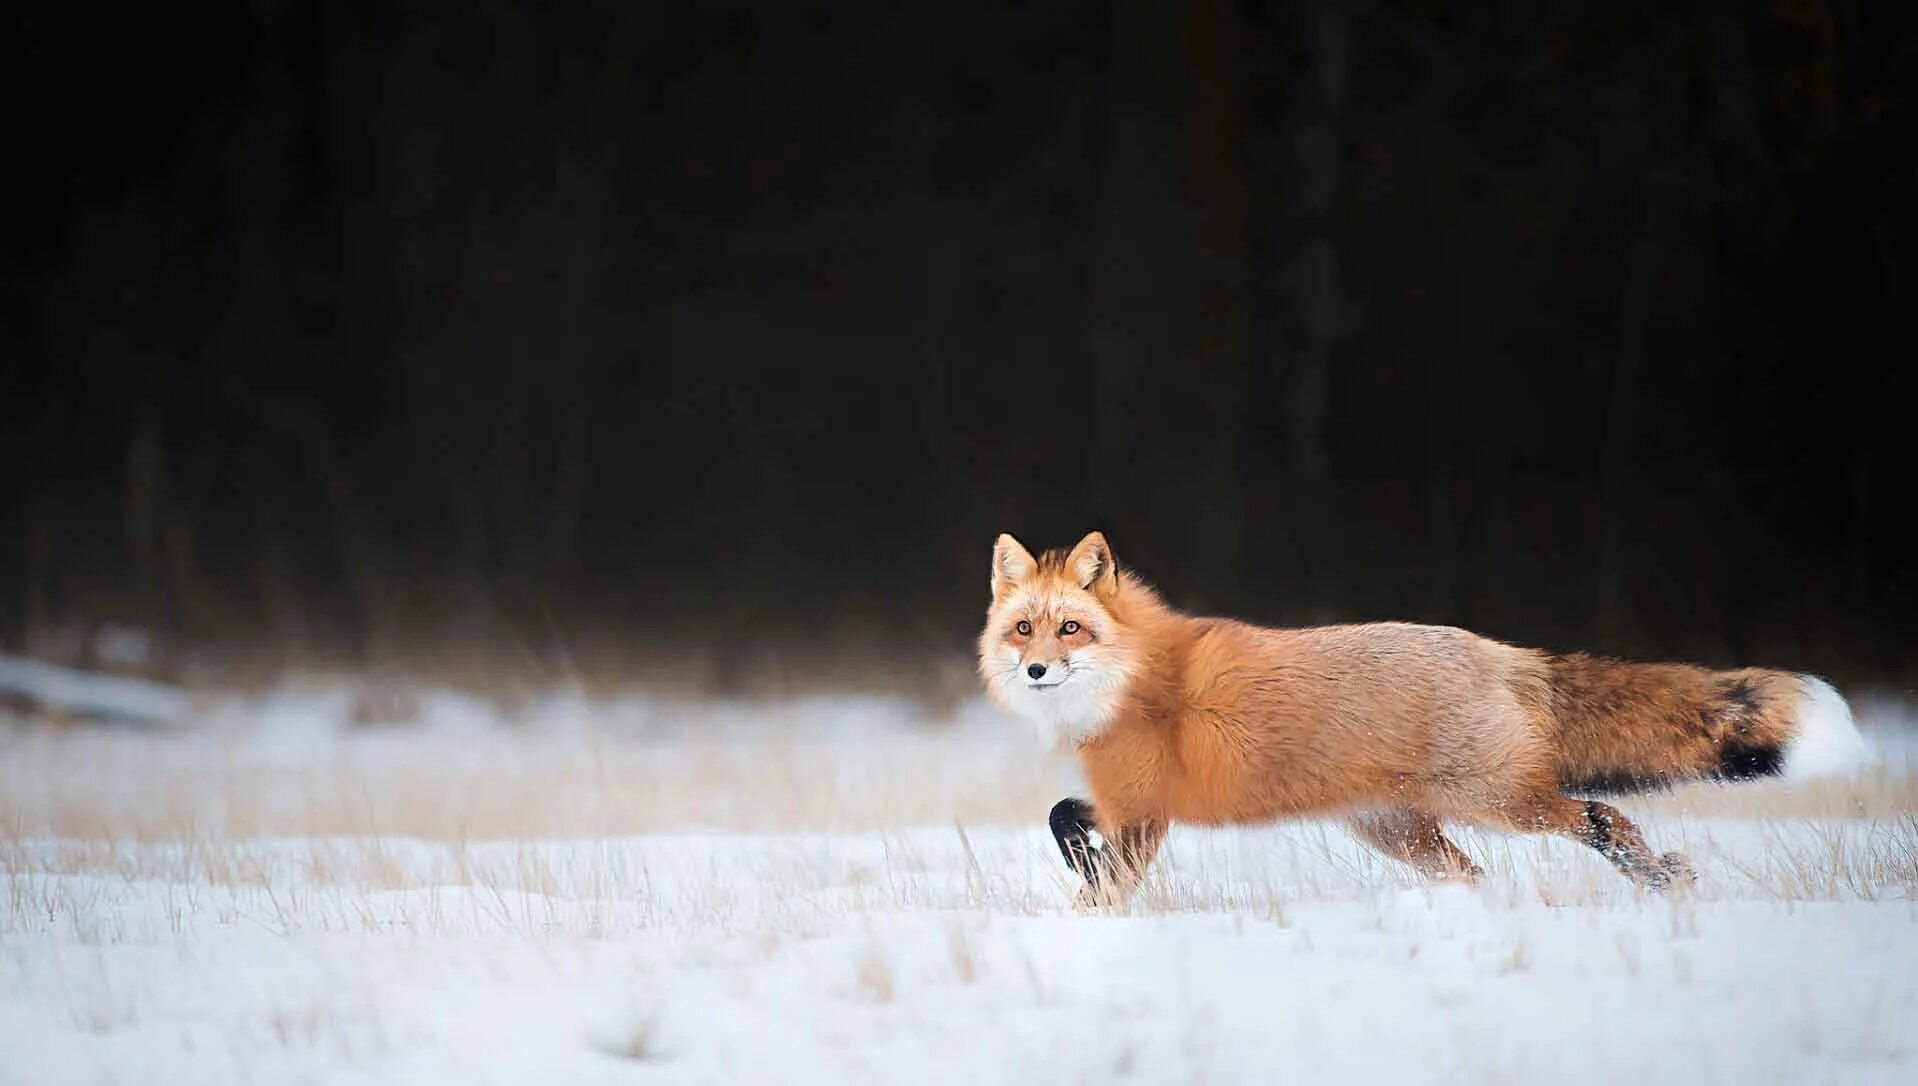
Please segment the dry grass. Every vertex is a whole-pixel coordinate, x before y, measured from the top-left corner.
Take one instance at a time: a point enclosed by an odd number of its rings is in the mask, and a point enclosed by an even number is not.
[[[181,739],[125,733],[0,729],[0,834],[79,841],[188,841],[234,838],[403,837],[447,841],[620,836],[691,828],[736,831],[853,830],[952,824],[1036,825],[1077,779],[1069,759],[1043,755],[1016,737],[938,731],[845,738],[738,735],[661,739],[601,737],[556,739],[510,733],[456,740],[380,734],[311,748],[282,749],[197,736]],[[1698,785],[1624,802],[1628,810],[1659,819],[1690,818],[1894,820],[1918,812],[1918,771],[1901,760],[1844,780],[1803,784]],[[341,858],[314,854],[313,876],[326,880]]]
[[[499,932],[540,939],[560,932],[592,938],[674,924],[731,924],[801,938],[824,918],[888,909],[979,909],[1010,915],[1056,915],[1074,891],[1043,834],[1043,813],[1075,784],[1069,761],[1040,755],[1016,737],[950,730],[851,738],[543,738],[513,734],[456,739],[383,735],[324,745],[311,754],[212,739],[16,729],[0,733],[0,932],[68,931],[84,943],[165,937],[208,923],[250,925],[274,933],[390,930]],[[1691,851],[1712,876],[1694,895],[1798,901],[1918,897],[1918,773],[1901,761],[1848,780],[1799,788],[1702,786],[1622,804],[1646,821],[1655,845]],[[1357,898],[1412,881],[1401,867],[1356,847],[1337,830],[1309,822],[1274,831],[1181,832],[1128,908],[1143,913],[1236,912],[1282,924],[1300,902]],[[1568,842],[1465,833],[1460,842],[1489,872],[1486,894],[1562,906],[1615,899],[1627,892],[1613,873]],[[877,948],[854,964],[853,988],[870,1002],[889,1002],[898,975]],[[942,970],[967,979],[980,968],[967,930],[953,927]],[[686,831],[751,833],[737,838],[646,836]],[[122,907],[133,898],[160,902],[157,912]],[[1528,950],[1512,948],[1511,969],[1524,969]],[[1735,826],[1734,846],[1713,839]]]
[[[508,736],[474,740],[420,741],[401,736],[373,736],[313,753],[283,753],[198,739],[182,740],[100,732],[52,734],[32,730],[0,740],[0,833],[77,840],[173,841],[205,838],[401,836],[437,840],[603,837],[689,828],[738,830],[863,829],[945,823],[1027,823],[1040,819],[1072,781],[1070,767],[997,740],[935,734],[854,739],[758,738],[554,741]]]
[[[598,1031],[590,1040],[599,1051],[618,1059],[639,1063],[651,1062],[664,1059],[666,1055],[661,1046],[661,1020],[657,1012],[644,1012],[633,1015],[618,1028]]]
[[[854,968],[853,989],[856,997],[867,1003],[884,1004],[893,1002],[896,996],[894,968],[885,948],[877,939],[871,939],[859,954]]]
[[[759,933],[772,949],[815,932],[822,921],[900,911],[955,910],[1009,916],[1057,915],[1073,899],[1066,873],[1035,834],[980,830],[964,843],[948,830],[822,837],[769,836],[717,839],[701,835],[602,841],[496,842],[348,839],[270,841],[204,838],[167,844],[0,839],[0,936],[65,933],[84,945],[172,938],[209,926],[251,928],[274,934],[406,932],[604,939],[644,930],[717,927]],[[1291,910],[1311,902],[1368,900],[1417,883],[1403,868],[1358,849],[1327,827],[1307,824],[1276,832],[1178,835],[1126,910],[1135,914],[1231,913],[1284,927]],[[1709,877],[1679,900],[1862,901],[1918,899],[1918,813],[1886,821],[1839,823],[1786,819],[1676,827]],[[1566,906],[1629,902],[1636,894],[1604,866],[1567,842],[1460,835],[1489,873],[1481,895],[1491,904]],[[854,956],[848,991],[868,1003],[891,1003],[900,977],[876,941]],[[981,969],[971,932],[954,921],[939,955],[939,973],[966,981]],[[1510,970],[1525,969],[1528,949],[1510,947]]]
[[[1895,760],[1864,770],[1853,777],[1793,783],[1771,780],[1730,785],[1698,785],[1636,798],[1633,808],[1659,816],[1694,815],[1724,818],[1841,818],[1890,819],[1918,811],[1918,773],[1908,761]]]

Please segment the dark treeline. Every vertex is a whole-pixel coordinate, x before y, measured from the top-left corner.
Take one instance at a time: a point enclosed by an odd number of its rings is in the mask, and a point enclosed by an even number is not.
[[[993,533],[1064,545],[1095,524],[1180,603],[1274,621],[1393,617],[1446,621],[1545,646],[1823,668],[1844,676],[1901,676],[1918,653],[1913,546],[1901,533],[1914,402],[1912,35],[1901,5],[1808,0],[1779,3],[1089,2],[1032,5],[444,4],[148,4],[113,16],[87,4],[10,17],[13,207],[3,270],[20,315],[5,326],[0,644],[103,617],[148,624],[183,642],[370,660],[423,641],[541,655],[573,641],[711,646],[720,657],[837,643],[905,653],[963,652],[981,612]]]

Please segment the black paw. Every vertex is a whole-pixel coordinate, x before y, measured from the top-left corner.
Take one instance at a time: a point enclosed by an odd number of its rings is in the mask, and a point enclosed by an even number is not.
[[[1092,885],[1098,885],[1100,850],[1091,841],[1091,835],[1097,828],[1091,803],[1068,796],[1053,807],[1049,816],[1049,824],[1064,858],[1069,867]]]

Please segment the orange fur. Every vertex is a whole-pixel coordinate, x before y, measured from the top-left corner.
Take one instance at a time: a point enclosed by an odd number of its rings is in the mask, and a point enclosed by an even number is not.
[[[991,609],[979,642],[981,675],[993,697],[1077,750],[1103,837],[1149,840],[1127,867],[1143,867],[1170,822],[1247,823],[1301,815],[1344,814],[1364,840],[1430,874],[1469,878],[1477,869],[1438,829],[1442,819],[1570,836],[1600,849],[1634,880],[1661,886],[1683,863],[1650,855],[1635,827],[1612,807],[1571,798],[1564,792],[1642,786],[1681,778],[1774,772],[1799,702],[1801,677],[1770,671],[1715,672],[1683,665],[1630,664],[1579,656],[1554,657],[1454,628],[1397,623],[1282,629],[1183,614],[1116,562],[1103,535],[1094,532],[1072,550],[1034,557],[1009,535],[994,550]]]

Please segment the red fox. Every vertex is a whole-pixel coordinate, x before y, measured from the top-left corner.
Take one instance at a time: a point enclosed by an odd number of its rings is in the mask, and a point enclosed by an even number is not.
[[[1068,797],[1053,809],[1050,824],[1068,864],[1085,879],[1081,902],[1124,900],[1176,821],[1215,825],[1315,814],[1341,814],[1358,838],[1432,878],[1475,882],[1481,870],[1441,832],[1443,821],[1567,837],[1596,849],[1630,880],[1654,890],[1693,876],[1681,855],[1652,853],[1638,829],[1613,806],[1579,797],[1652,787],[1688,779],[1812,775],[1856,764],[1867,754],[1845,700],[1821,678],[1761,669],[1715,671],[1683,664],[1632,663],[1514,647],[1456,628],[1394,622],[1282,630],[1178,612],[1116,560],[1103,534],[1093,531],[1070,550],[1034,556],[1011,535],[999,536],[992,556],[990,610],[979,644],[979,671],[992,698],[1080,757],[1092,802]]]

